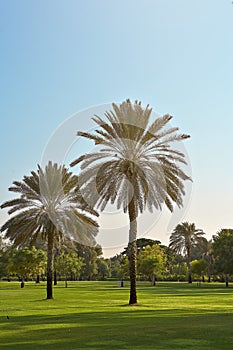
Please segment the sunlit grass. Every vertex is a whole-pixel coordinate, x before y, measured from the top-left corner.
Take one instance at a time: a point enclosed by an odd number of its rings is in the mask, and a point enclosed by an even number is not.
[[[117,282],[70,282],[67,289],[61,281],[54,289],[55,300],[45,300],[45,284],[27,283],[25,288],[21,289],[19,283],[11,282],[0,282],[1,305],[0,334],[0,348],[12,350],[17,349],[70,349],[154,349],[158,350],[171,349],[213,349],[220,350],[233,348],[233,334],[232,330],[233,318],[233,288],[226,289],[223,284],[202,284],[200,288],[195,284],[189,285],[185,283],[160,283],[155,287],[151,287],[149,283],[138,283],[138,290],[139,306],[128,306],[128,284],[123,288],[117,288]]]

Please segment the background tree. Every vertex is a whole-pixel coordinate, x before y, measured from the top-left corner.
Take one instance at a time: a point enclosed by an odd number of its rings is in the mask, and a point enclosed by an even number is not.
[[[187,275],[187,269],[185,259],[181,254],[177,254],[173,249],[164,245],[160,245],[160,247],[163,251],[166,257],[166,274],[165,274],[168,280],[182,280],[185,278],[183,277]]]
[[[55,241],[54,257],[55,261],[56,259],[60,254],[65,253],[74,253],[75,251],[75,244],[72,238],[72,237],[64,235],[63,235],[62,239],[58,240],[60,241]],[[57,273],[56,266],[57,268],[57,264],[55,264],[54,267],[54,285],[57,285],[57,275],[60,272]]]
[[[164,252],[160,247],[159,245],[152,245],[154,246],[147,245],[138,255],[138,266],[139,272],[143,275],[148,276],[154,286],[156,278],[160,277],[166,270],[166,256]]]
[[[83,258],[78,257],[76,253],[64,253],[64,252],[56,256],[55,261],[55,267],[57,272],[61,275],[65,276],[65,286],[67,289],[68,285],[68,278],[75,280],[79,274],[80,274],[82,269],[84,266]]]
[[[75,245],[75,250],[77,253],[79,257],[83,258],[84,265],[81,272],[80,277],[81,280],[93,280],[96,276],[98,273],[98,269],[97,260],[98,256],[102,255],[102,250],[101,246],[97,244],[97,245],[93,247],[89,246],[85,246],[76,242]]]
[[[158,240],[155,240],[147,238],[140,238],[136,240],[136,241],[137,254],[141,251],[145,249],[146,246],[152,246],[156,244],[160,245],[162,243]],[[125,247],[122,253],[121,254],[129,256],[128,255],[128,247]]]
[[[122,254],[118,254],[110,259],[110,265],[111,277],[116,279],[121,280],[123,286],[123,281],[129,277],[129,266],[128,259],[126,255],[121,253]]]
[[[36,275],[36,283],[39,283],[41,274],[44,274],[47,263],[46,265],[46,253],[44,250],[40,249],[38,249],[34,247],[35,248],[33,248],[35,252],[34,255],[35,268],[33,269],[33,273],[35,277]]]
[[[123,255],[121,254],[116,254],[116,255],[112,257],[108,260],[110,260],[109,267],[110,265],[110,273],[111,277],[115,279],[119,279],[120,273],[121,262],[123,257]]]
[[[12,256],[14,251],[14,249],[11,244],[10,244],[3,240],[1,236],[0,237],[0,278],[7,277],[9,282],[10,280],[9,274],[7,268],[7,267]]]
[[[34,247],[33,246],[30,250],[27,246],[23,248],[15,251],[8,265],[8,270],[10,274],[15,274],[21,277],[21,286],[23,289],[25,279],[26,279],[30,276],[36,276],[36,275],[44,272],[45,271],[46,261],[46,255],[44,251],[40,250],[38,250]]]
[[[206,234],[202,231],[204,230],[198,229],[196,228],[194,223],[192,223],[184,222],[184,223],[177,225],[170,237],[170,242],[169,247],[173,249],[176,253],[181,254],[182,254],[186,257],[186,261],[188,270],[188,282],[192,284],[191,267],[190,265],[192,250],[194,250],[199,244],[203,242],[203,235]]]
[[[165,128],[172,117],[168,115],[158,118],[149,125],[152,109],[148,106],[144,109],[137,100],[133,105],[129,99],[118,105],[112,104],[113,110],[105,112],[106,122],[96,115],[93,119],[98,127],[93,134],[85,132],[78,132],[78,135],[92,140],[101,147],[98,152],[83,155],[71,163],[71,167],[81,162],[81,172],[79,178],[81,184],[85,186],[85,194],[88,200],[103,211],[108,203],[117,204],[117,208],[123,208],[123,212],[128,213],[130,226],[129,233],[128,253],[130,281],[130,292],[129,305],[137,304],[136,283],[136,256],[137,222],[138,214],[143,212],[147,208],[152,212],[153,208],[161,209],[164,202],[172,212],[174,203],[182,207],[182,197],[184,193],[183,181],[189,179],[179,165],[186,164],[183,153],[172,148],[174,142],[182,141],[190,136],[177,133],[178,128]]]
[[[208,249],[208,241],[205,237],[201,236],[199,240],[197,245],[193,245],[192,249],[191,250],[191,260],[197,260],[203,258],[206,253]]]
[[[203,258],[207,261],[208,267],[207,271],[208,275],[208,281],[209,283],[211,279],[211,275],[213,275],[214,271],[214,265],[213,248],[213,244],[212,240],[209,240],[207,245],[206,250],[203,256]]]
[[[229,274],[233,274],[233,229],[221,229],[217,234],[213,236],[213,246],[214,266],[217,272],[220,273],[224,274],[225,276],[226,287],[228,287],[229,278]]]
[[[14,186],[9,188],[9,191],[20,194],[20,198],[14,199],[1,204],[1,208],[5,208],[10,207],[9,214],[18,213],[9,219],[1,228],[1,232],[5,232],[5,237],[11,240],[15,246],[21,247],[27,245],[34,245],[38,236],[47,241],[47,299],[53,299],[52,283],[53,279],[53,271],[54,249],[55,242],[59,242],[64,234],[88,244],[93,241],[98,229],[97,223],[93,220],[92,216],[97,214],[84,200],[78,188],[78,178],[62,166],[49,162],[44,171],[39,165],[37,172],[32,171],[30,176],[24,176],[22,182],[14,181]]]
[[[98,260],[97,258],[97,263],[98,277],[99,279],[104,280],[108,277],[110,277],[110,272],[109,261],[108,259],[100,258]]]
[[[213,275],[213,263],[212,244],[212,240],[208,240],[204,237],[201,237],[198,243],[198,245],[194,246],[192,250],[191,251],[191,260],[198,260],[203,259],[206,261],[207,265],[207,269],[206,273],[208,274],[208,282],[210,282],[211,278],[212,273]]]
[[[202,282],[206,282],[205,281],[204,277],[207,272],[208,268],[208,264],[206,260],[202,258],[198,260],[195,260],[191,261],[190,266],[191,264],[191,271],[193,274],[199,276],[197,277],[202,277]]]

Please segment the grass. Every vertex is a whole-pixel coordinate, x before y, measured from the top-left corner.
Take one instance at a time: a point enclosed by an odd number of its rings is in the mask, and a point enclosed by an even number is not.
[[[178,349],[215,350],[233,349],[233,289],[227,288],[220,284],[203,284],[200,288],[195,284],[189,285],[185,283],[159,283],[155,288],[146,283],[138,283],[138,292],[139,306],[127,306],[129,290],[127,283],[125,288],[117,288],[117,282],[70,282],[68,289],[61,281],[54,289],[55,300],[45,300],[45,284],[26,283],[25,289],[20,289],[19,283],[13,282],[0,282],[0,289],[0,349],[18,350],[63,349],[61,350],[84,349],[96,350],[103,349],[136,349],[176,350]]]

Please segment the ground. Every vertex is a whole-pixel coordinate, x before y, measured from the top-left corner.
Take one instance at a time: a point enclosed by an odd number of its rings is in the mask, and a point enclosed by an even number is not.
[[[233,288],[226,289],[223,284],[210,284],[204,283],[199,287],[194,283],[190,285],[186,283],[158,283],[156,287],[152,287],[149,283],[138,282],[138,306],[128,306],[129,288],[128,284],[123,288],[118,288],[118,282],[69,282],[68,288],[64,288],[64,283],[60,282],[54,289],[54,300],[45,300],[46,291],[44,283],[37,285],[32,282],[27,283],[24,289],[20,289],[20,284],[16,282],[0,282],[1,308],[0,331],[0,348],[12,350],[69,349],[93,349],[114,349],[118,350],[129,349],[141,350],[154,349],[159,350],[172,349],[221,350],[233,348],[233,335],[232,331],[233,317]]]

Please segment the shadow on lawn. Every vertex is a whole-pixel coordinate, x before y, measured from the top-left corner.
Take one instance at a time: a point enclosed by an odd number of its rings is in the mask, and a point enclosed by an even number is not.
[[[182,310],[140,310],[140,308],[128,309],[105,312],[84,312],[49,316],[42,315],[35,316],[11,317],[10,320],[1,320],[1,328],[0,345],[1,349],[16,350],[14,349],[38,350],[42,349],[55,350],[90,349],[94,350],[111,349],[117,350],[126,349],[141,349],[145,350],[149,349],[164,350],[172,349],[221,350],[233,348],[233,336],[232,332],[233,314],[213,313],[203,313],[191,314],[182,312]]]

